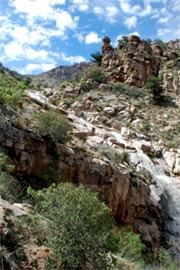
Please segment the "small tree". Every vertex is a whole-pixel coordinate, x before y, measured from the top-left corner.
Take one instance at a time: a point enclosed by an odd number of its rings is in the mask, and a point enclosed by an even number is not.
[[[152,42],[155,44],[158,44],[162,49],[166,49],[167,47],[167,43],[164,42],[160,39],[156,39]]]
[[[83,76],[84,81],[85,81],[89,79],[96,82],[101,83],[106,83],[108,79],[107,80],[107,76],[104,73],[102,69],[100,67],[92,66],[94,67],[90,67],[85,70]]]
[[[50,225],[50,235],[48,235],[48,244],[52,247],[57,260],[61,261],[63,269],[70,270],[76,269],[77,270],[86,269],[86,264],[89,263],[97,270],[102,270],[110,269],[110,267],[106,253],[116,247],[117,241],[113,238],[112,229],[114,223],[109,210],[105,204],[99,201],[96,194],[84,188],[82,185],[77,188],[67,183],[65,184],[60,184],[57,186],[53,185],[47,189],[36,192],[30,189],[29,194],[34,198],[37,211],[50,220],[49,227]]]
[[[40,135],[50,137],[54,142],[58,142],[59,141],[63,143],[67,142],[70,139],[69,132],[72,128],[72,127],[68,121],[62,116],[59,113],[51,111],[47,111],[45,112],[41,112],[37,114],[36,115],[35,117],[37,122],[36,125],[36,127]]]
[[[124,48],[125,48],[128,42],[128,36],[125,36],[125,35],[121,37],[118,41],[118,47],[119,49]]]
[[[149,91],[152,96],[153,102],[155,104],[160,104],[163,98],[162,94],[163,90],[162,83],[161,79],[156,77],[151,77],[147,80],[146,87]]]
[[[91,61],[97,64],[97,66],[101,66],[102,61],[102,57],[103,57],[101,53],[99,52],[95,52],[97,53],[92,53],[91,56],[92,57]]]
[[[151,47],[152,44],[152,40],[148,38],[146,41]]]

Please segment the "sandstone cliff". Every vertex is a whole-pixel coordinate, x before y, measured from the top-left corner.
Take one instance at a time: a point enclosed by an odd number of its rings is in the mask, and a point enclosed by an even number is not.
[[[172,91],[176,92],[180,86],[179,59],[179,41],[173,41],[169,42],[166,48],[162,48],[160,44],[153,43],[155,44],[151,45],[148,41],[142,40],[137,36],[133,35],[128,38],[128,42],[124,46],[120,46],[114,49],[110,44],[110,40],[107,36],[103,39],[102,52],[103,57],[102,62],[102,68],[105,69],[110,76],[113,80],[125,83],[139,87],[143,87],[147,81],[149,77],[153,76],[157,77],[160,74],[163,78],[163,83],[165,91]]]

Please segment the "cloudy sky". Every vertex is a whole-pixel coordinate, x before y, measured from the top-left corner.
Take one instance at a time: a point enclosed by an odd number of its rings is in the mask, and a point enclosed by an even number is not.
[[[60,65],[69,65],[83,61],[89,61],[91,52],[92,53],[101,49],[101,38],[108,35],[111,39],[114,46],[121,35],[128,35],[132,33],[137,33],[143,38],[159,38],[165,41],[172,39],[180,38],[180,0],[0,0],[0,61],[5,66],[25,74],[37,74],[53,68]]]

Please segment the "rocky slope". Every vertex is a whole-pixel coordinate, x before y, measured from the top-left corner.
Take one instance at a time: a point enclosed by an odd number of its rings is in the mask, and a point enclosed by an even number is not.
[[[161,76],[163,81],[164,90],[174,92],[178,91],[180,84],[180,53],[179,40],[171,41],[162,45],[159,43],[154,43],[152,44],[145,40],[140,39],[138,36],[133,35],[129,37],[128,41],[125,45],[114,48],[110,45],[111,40],[107,37],[103,38],[102,51],[102,67],[110,76],[115,81],[123,82],[138,87],[144,87],[145,84],[150,76]],[[70,66],[61,66],[36,76],[31,76],[33,84],[36,86],[48,87],[47,86],[58,88],[60,83],[64,80],[72,78],[81,74],[88,67],[93,63],[81,63]]]
[[[149,76],[158,74],[161,67],[163,68],[171,61],[170,72],[179,72],[178,59],[165,61],[165,55],[160,57],[149,51],[148,57],[145,61],[145,52],[137,48],[146,48],[146,44],[133,36],[129,39],[127,49],[112,49],[109,40],[104,40],[102,67],[111,79],[104,84],[93,80],[67,82],[60,88],[55,89],[51,87],[40,90],[27,89],[22,99],[13,106],[5,104],[0,104],[0,150],[8,155],[10,164],[14,165],[10,172],[19,182],[37,188],[41,188],[52,183],[52,179],[45,180],[44,175],[55,172],[54,182],[70,182],[76,185],[81,183],[99,193],[99,197],[110,207],[115,218],[120,226],[129,225],[140,234],[144,242],[148,247],[156,255],[160,245],[168,246],[176,257],[180,259],[180,239],[179,235],[180,219],[180,110],[179,88],[169,88],[165,91],[166,101],[163,106],[153,105],[146,89],[142,87]],[[44,269],[42,259],[50,252],[46,247],[38,248],[34,239],[28,238],[29,246],[22,242],[21,249],[25,251],[24,257],[19,259],[19,264],[15,265],[8,256],[12,251],[7,244],[8,237],[17,232],[16,215],[28,215],[29,208],[22,205],[11,205],[0,199],[0,236],[4,241],[6,247],[1,256],[8,270],[13,269]],[[38,135],[35,127],[36,121],[34,116],[35,112],[54,110],[71,122],[73,129],[71,133],[72,139],[69,143],[65,145],[59,142],[55,143],[49,138]],[[19,239],[25,236],[17,233],[17,238],[13,246],[18,246]],[[133,76],[138,68],[138,78]],[[140,52],[143,61],[138,61]],[[131,50],[131,60],[128,58]],[[11,227],[11,234],[7,233]],[[129,82],[130,85],[123,84]]]

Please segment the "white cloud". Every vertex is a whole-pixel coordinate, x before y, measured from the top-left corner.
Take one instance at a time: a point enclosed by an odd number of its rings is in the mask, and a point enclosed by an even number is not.
[[[97,43],[101,42],[101,38],[99,37],[97,33],[93,32],[92,32],[88,34],[87,34],[85,38],[85,42],[86,44]]]
[[[11,5],[15,8],[17,12],[25,13],[26,14],[30,17],[40,17],[46,19],[53,13],[53,10],[50,4],[50,0],[43,0],[43,5],[41,0],[20,0],[12,0],[11,3]]]
[[[87,0],[71,0],[72,6],[71,5],[71,10],[74,11],[76,9],[83,12],[86,11],[88,11],[89,7],[89,1]]]
[[[128,29],[135,28],[137,23],[137,17],[135,16],[131,16],[133,17],[130,17],[126,19],[125,19],[124,23],[127,27]]]
[[[56,65],[49,63],[51,64],[39,64],[33,63],[31,64],[27,64],[25,67],[25,72],[26,74],[31,73],[34,71],[44,71],[42,72],[50,70],[56,67],[54,66]]]
[[[164,29],[158,29],[157,33],[159,37],[162,37],[170,33],[171,33],[171,29],[167,28],[162,28]]]
[[[104,13],[104,9],[102,7],[96,6],[93,8],[93,12],[97,15],[103,15]]]
[[[76,34],[75,32],[74,37],[76,37],[80,43],[82,43],[84,40],[84,34],[81,32],[77,33]]]
[[[145,9],[138,13],[139,16],[144,17],[150,15],[152,12],[152,6],[149,4],[147,4],[145,8]]]
[[[135,6],[131,5],[130,1],[131,2],[130,0],[119,0],[120,6],[123,12],[127,14],[135,14],[141,9],[139,5],[133,5]]]
[[[117,15],[119,14],[119,10],[115,5],[111,5],[111,0],[108,4],[108,5],[99,6],[95,5],[92,10],[94,14],[95,14],[102,19],[102,18],[106,20],[107,22],[111,23],[115,23],[117,20]]]
[[[57,4],[60,5],[61,5],[65,4],[66,0],[25,0],[11,0],[11,6],[15,8],[16,12],[19,12],[27,14],[28,16],[32,18],[39,17],[45,19],[49,18],[53,16],[53,6]]]
[[[24,45],[16,41],[11,41],[5,46],[4,51],[3,58],[7,60],[5,61],[24,60],[35,60],[39,61],[48,62],[54,63],[54,57],[56,57],[55,53],[48,51],[44,49],[37,49],[37,50],[32,48],[28,45]]]
[[[5,46],[4,53],[5,54],[4,57],[6,57],[11,60],[17,60],[19,57],[24,55],[24,49],[17,41],[13,41],[9,43]]]
[[[157,22],[159,23],[163,23],[161,24],[166,23],[170,20],[169,19],[168,17],[161,17],[163,18],[159,18]]]
[[[29,38],[29,31],[27,27],[23,26],[19,26],[15,27],[15,28],[12,33],[12,37],[17,41],[24,44],[24,43],[28,42]]]
[[[64,37],[66,40],[66,33],[67,29],[73,30],[77,27],[79,19],[78,15],[73,18],[71,14],[66,10],[63,10],[58,7],[54,7],[56,4],[61,5],[65,4],[66,0],[24,0],[11,0],[11,5],[15,10],[15,12],[21,17],[23,13],[23,15],[27,25],[30,29],[35,27],[37,21],[38,25],[46,25],[46,30],[47,28],[47,24],[52,24],[52,23],[56,25],[56,30],[55,27],[51,25],[51,28],[47,31],[52,33],[51,29],[52,30],[56,31],[61,31],[61,33],[59,32],[59,36]],[[43,32],[44,36],[47,36],[46,31]],[[21,26],[21,31],[23,30]],[[26,34],[25,32],[24,35]]]
[[[77,63],[84,62],[87,60],[82,56],[68,56],[64,53],[62,53],[61,52],[60,57],[63,61],[70,63],[68,64],[71,64]]]
[[[78,17],[76,17],[73,19],[70,13],[66,11],[62,11],[58,12],[55,16],[56,24],[57,28],[63,31],[67,30],[66,29],[66,28],[75,29],[77,26],[77,21]]]
[[[178,0],[172,0],[172,10],[176,12],[179,12],[180,10],[180,1]]]
[[[107,6],[106,8],[106,12],[105,13],[107,17],[107,19],[110,23],[114,23],[116,21],[116,17],[119,12],[117,8],[114,6]]]

